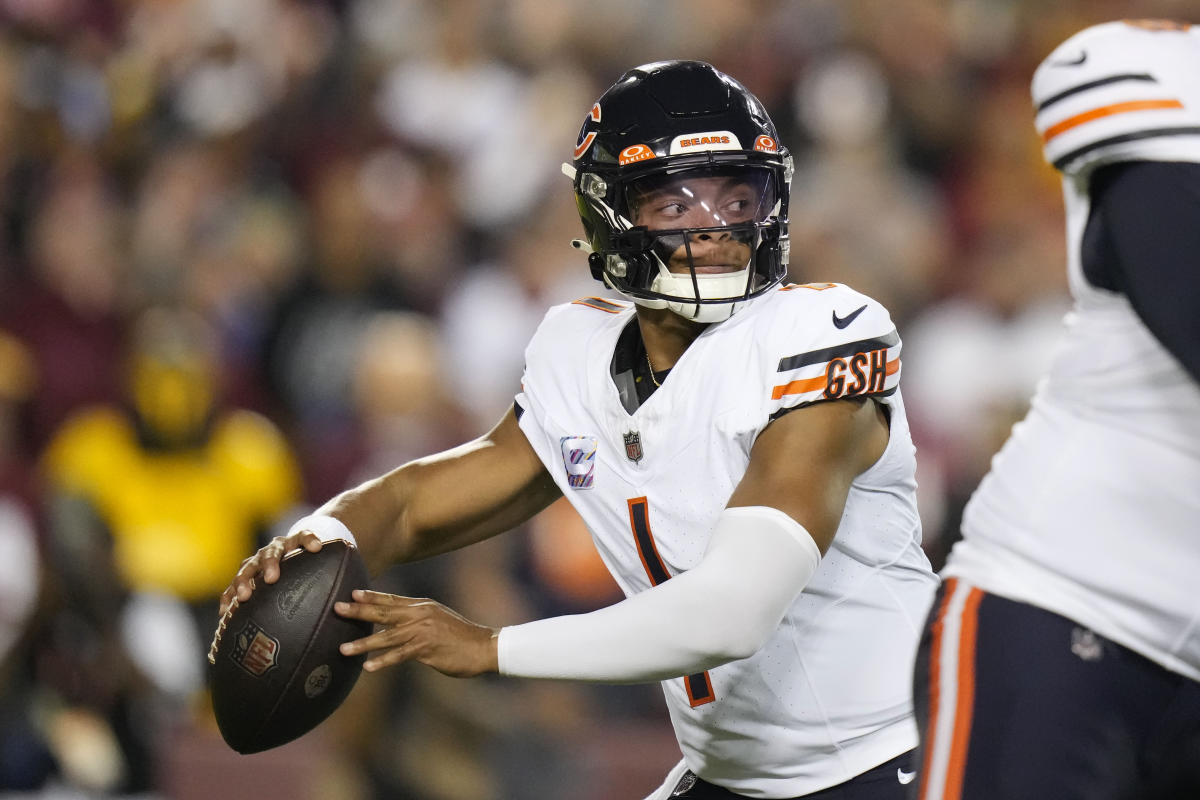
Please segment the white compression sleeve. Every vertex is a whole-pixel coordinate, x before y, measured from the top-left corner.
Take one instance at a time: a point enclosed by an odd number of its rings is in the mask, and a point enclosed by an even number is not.
[[[499,672],[513,676],[609,682],[636,682],[668,679],[750,656],[760,648],[778,626],[787,609],[815,572],[822,554],[806,529],[780,510],[757,506],[726,509],[717,523],[705,555],[695,567],[626,600],[589,614],[555,617],[501,629],[498,644]]]

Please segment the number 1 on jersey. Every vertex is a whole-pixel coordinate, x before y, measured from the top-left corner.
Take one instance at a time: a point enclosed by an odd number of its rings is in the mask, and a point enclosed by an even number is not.
[[[648,500],[644,496],[628,500],[630,520],[636,546],[647,575],[652,585],[657,585],[671,578],[670,574],[657,551],[649,524],[648,509]],[[693,708],[714,701],[715,697],[709,675],[706,671],[686,676],[684,680],[690,704]]]

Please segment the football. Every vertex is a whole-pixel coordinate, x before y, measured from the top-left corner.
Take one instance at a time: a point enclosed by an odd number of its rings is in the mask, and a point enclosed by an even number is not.
[[[327,718],[346,698],[359,677],[365,656],[346,657],[339,652],[340,644],[372,634],[372,623],[339,617],[332,608],[336,601],[350,601],[353,589],[368,587],[368,572],[357,549],[343,541],[326,542],[320,551],[295,550],[281,561],[279,579],[271,585],[258,581],[249,601],[233,604],[220,619],[208,654],[212,704],[218,727],[227,744],[238,753],[249,754],[273,748],[298,738]]]

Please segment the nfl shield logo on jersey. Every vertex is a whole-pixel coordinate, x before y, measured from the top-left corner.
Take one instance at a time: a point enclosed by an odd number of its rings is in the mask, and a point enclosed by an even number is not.
[[[568,436],[561,439],[560,443],[569,486],[574,489],[588,489],[593,487],[595,462],[598,443],[597,436]]]
[[[631,431],[623,434],[626,455],[628,459],[637,464],[643,457],[643,452],[640,437],[640,432],[636,431]]]

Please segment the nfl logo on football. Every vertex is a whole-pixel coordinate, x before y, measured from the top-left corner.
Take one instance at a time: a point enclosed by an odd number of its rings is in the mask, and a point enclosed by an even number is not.
[[[231,657],[238,665],[254,676],[260,677],[277,665],[277,657],[279,649],[279,641],[265,633],[254,621],[248,621],[246,625],[237,635]]]
[[[597,436],[568,436],[562,438],[560,442],[567,478],[568,486],[573,489],[589,489],[593,487],[596,454],[598,446]]]

